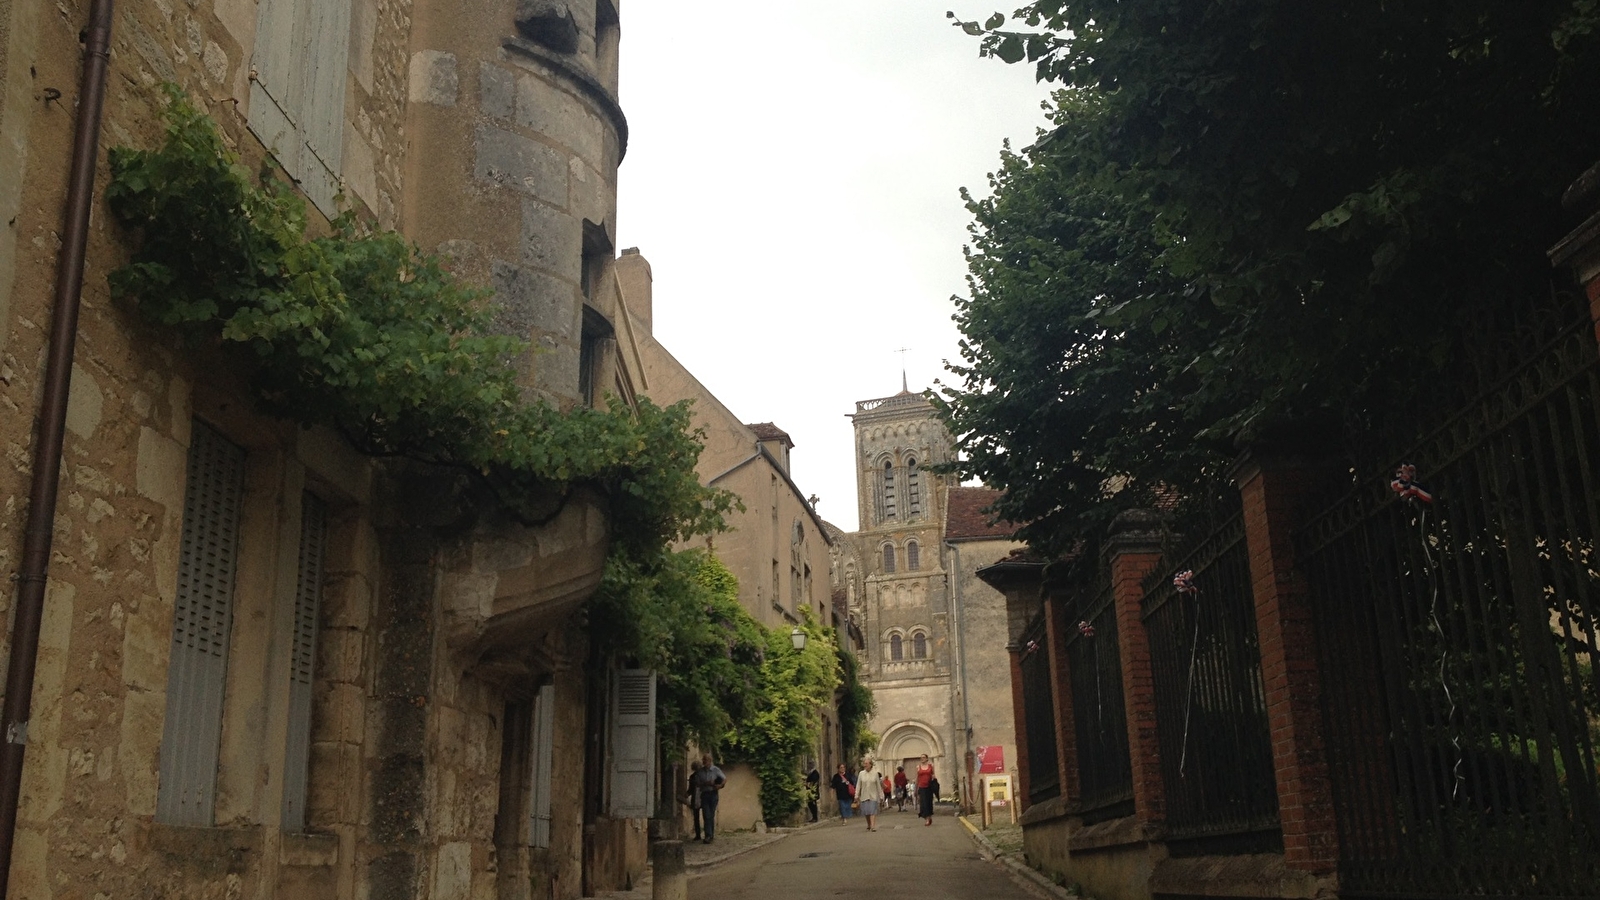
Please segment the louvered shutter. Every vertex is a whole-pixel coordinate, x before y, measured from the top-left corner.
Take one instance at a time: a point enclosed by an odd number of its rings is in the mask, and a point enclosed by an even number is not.
[[[249,124],[317,207],[330,217],[338,213],[335,204],[341,168],[351,0],[264,0],[259,4]]]
[[[551,797],[553,762],[553,738],[554,686],[545,684],[538,692],[534,701],[530,744],[529,845],[538,848],[548,848],[550,844],[551,820]]]
[[[197,421],[193,426],[189,457],[162,746],[160,759],[157,819],[170,824],[204,826],[212,825],[238,543],[239,517],[243,493],[244,451]]]
[[[650,816],[655,757],[654,722],[655,700],[655,674],[648,670],[625,669],[614,672],[611,709],[611,816],[619,818],[646,818]]]
[[[311,493],[304,493],[302,503],[302,525],[299,551],[291,661],[287,742],[284,773],[283,829],[290,831],[304,831],[306,820],[307,781],[311,731],[314,668],[327,533],[325,504]]]

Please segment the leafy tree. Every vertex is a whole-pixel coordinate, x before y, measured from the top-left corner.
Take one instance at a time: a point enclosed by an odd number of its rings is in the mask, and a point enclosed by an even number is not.
[[[958,24],[981,38],[982,51],[1010,62],[1030,61],[1041,79],[1058,82],[1050,131],[1033,147],[1004,156],[991,200],[972,201],[971,291],[957,317],[966,334],[959,386],[946,390],[947,412],[975,473],[1009,492],[999,512],[1030,524],[1026,538],[1059,549],[1100,516],[1082,506],[1117,495],[1111,506],[1205,483],[1236,445],[1290,424],[1332,421],[1356,444],[1442,400],[1437,388],[1452,382],[1470,336],[1462,323],[1495,323],[1548,292],[1550,269],[1543,252],[1571,226],[1558,211],[1563,189],[1600,154],[1600,57],[1593,0],[1506,0],[1397,4],[1374,0],[1309,6],[1280,0],[1039,0],[1005,16]]]
[[[836,706],[842,745],[848,758],[852,757],[859,758],[871,750],[877,743],[876,738],[865,727],[875,708],[875,700],[872,690],[860,680],[859,665],[854,653],[842,648],[836,648],[840,677]]]

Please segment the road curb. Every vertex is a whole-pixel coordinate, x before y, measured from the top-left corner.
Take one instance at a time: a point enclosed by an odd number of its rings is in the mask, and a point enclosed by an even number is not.
[[[687,873],[691,876],[696,876],[706,871],[752,851],[784,839],[801,829],[778,832],[769,832],[771,839],[739,848],[722,855],[701,862],[686,866]]]
[[[985,858],[1008,869],[1044,891],[1049,896],[1058,900],[1085,900],[1078,895],[1068,891],[1015,857],[1001,854],[998,850],[978,828],[964,816],[957,817],[980,848],[980,851]]]

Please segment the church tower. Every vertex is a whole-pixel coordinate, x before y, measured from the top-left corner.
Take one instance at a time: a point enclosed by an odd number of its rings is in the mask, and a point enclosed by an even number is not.
[[[864,674],[875,692],[878,710],[870,727],[880,736],[879,754],[887,767],[925,754],[943,758],[954,739],[951,694],[953,654],[947,572],[942,557],[947,478],[929,469],[952,458],[954,443],[931,403],[923,395],[904,390],[892,397],[858,402],[853,416],[858,484],[859,531],[849,536],[854,550],[843,574],[862,628],[865,646]]]

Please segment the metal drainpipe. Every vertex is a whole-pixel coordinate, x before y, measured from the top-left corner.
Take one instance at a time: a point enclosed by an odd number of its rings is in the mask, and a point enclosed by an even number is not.
[[[0,744],[0,900],[7,894],[42,615],[46,591],[71,374],[76,337],[113,15],[113,0],[92,0],[85,40],[77,120],[61,252],[58,261],[53,320],[33,463],[28,517],[13,629],[3,711],[4,739]]]

